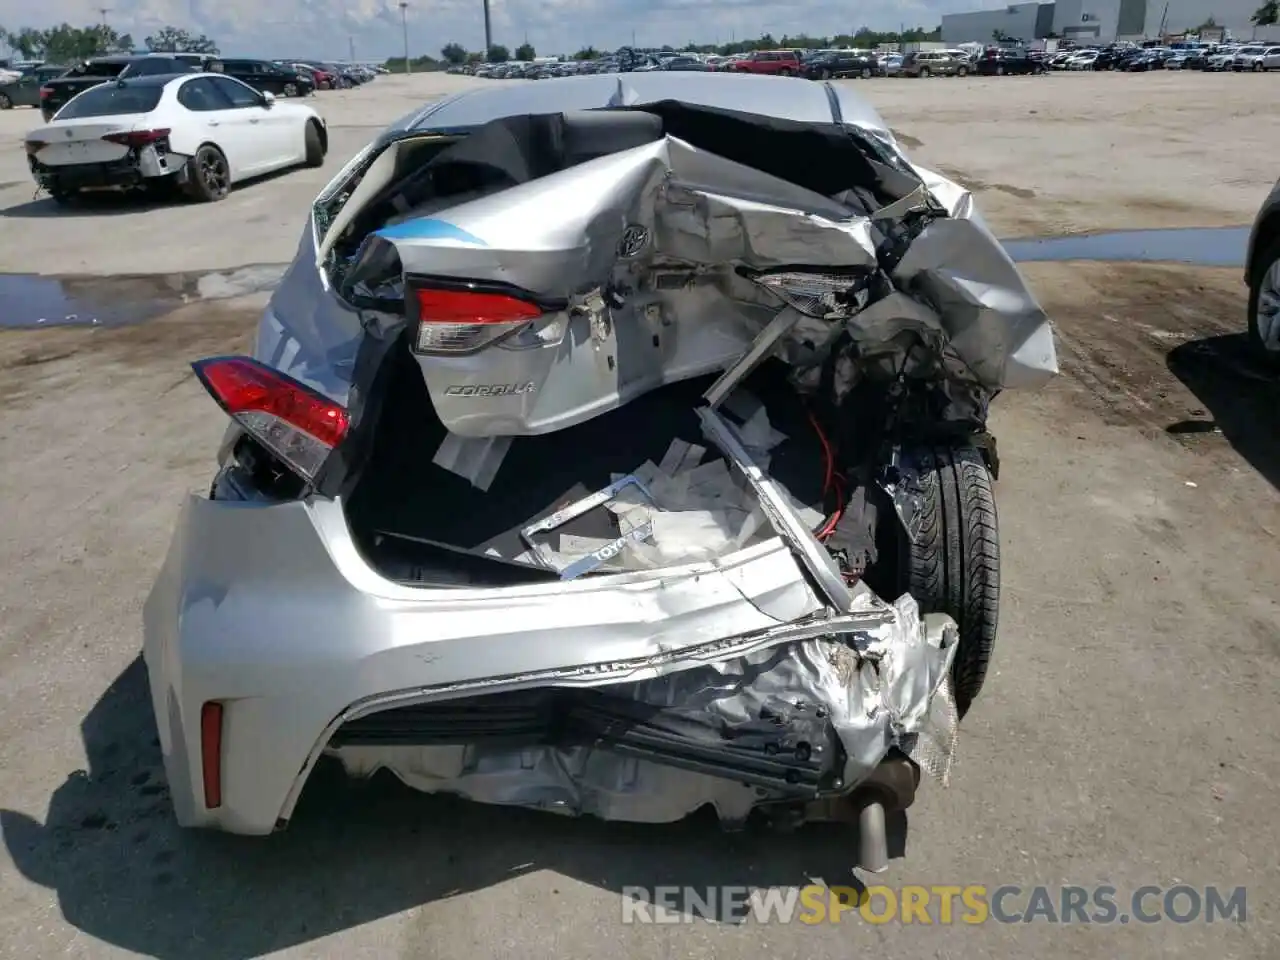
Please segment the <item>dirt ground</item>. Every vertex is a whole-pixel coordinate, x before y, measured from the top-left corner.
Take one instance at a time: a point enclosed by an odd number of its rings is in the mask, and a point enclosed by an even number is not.
[[[939,958],[1274,958],[1280,954],[1277,789],[1280,785],[1280,382],[1243,350],[1244,290],[1238,269],[1048,262],[1024,270],[1056,324],[1062,375],[1038,394],[999,396],[992,415],[1003,464],[998,489],[1003,557],[1002,625],[992,677],[961,731],[961,756],[948,789],[926,782],[911,814],[905,857],[869,883],[1116,886],[1122,899],[1142,884],[1247,887],[1246,923],[906,925],[739,926],[716,922],[650,927],[624,926],[619,893],[629,885],[848,883],[852,837],[818,831],[788,837],[724,836],[701,820],[660,828],[610,826],[424,798],[396,786],[321,781],[309,786],[289,831],[263,841],[180,833],[172,824],[139,655],[141,605],[164,552],[182,494],[207,488],[223,420],[190,375],[189,359],[246,347],[261,299],[192,304],[138,327],[0,332],[0,788],[0,955],[234,960],[268,954],[301,958],[554,956],[846,958],[852,953]],[[1126,227],[1247,223],[1275,177],[1280,131],[1269,123],[1275,76],[1109,76],[860,82],[920,161],[966,177],[997,230],[1007,236]],[[28,201],[27,185],[0,190],[0,243],[0,262],[13,269],[48,270],[57,247],[84,273],[191,271],[288,260],[309,195],[346,159],[338,152],[324,170],[280,177],[208,209],[192,243],[120,249],[148,235],[187,236],[191,208],[58,215]],[[381,124],[454,79],[388,78],[320,104],[343,123]],[[0,116],[0,139],[18,128],[16,111]],[[372,130],[359,127],[341,145],[349,154]]]

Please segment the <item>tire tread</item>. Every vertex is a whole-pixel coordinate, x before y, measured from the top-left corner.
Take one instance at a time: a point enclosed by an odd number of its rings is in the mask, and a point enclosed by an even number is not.
[[[909,590],[925,612],[942,612],[954,617],[959,628],[960,643],[952,669],[957,705],[963,715],[983,686],[993,652],[998,623],[1000,580],[998,519],[989,471],[977,447],[935,447],[930,450],[921,473],[921,492],[925,501],[920,536],[907,548],[906,577]]]

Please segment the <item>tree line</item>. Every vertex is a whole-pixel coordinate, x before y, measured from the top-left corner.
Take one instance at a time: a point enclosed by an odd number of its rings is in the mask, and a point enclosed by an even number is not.
[[[24,60],[41,60],[53,63],[74,63],[97,56],[133,52],[136,46],[134,38],[128,33],[120,33],[105,24],[77,27],[65,23],[44,30],[26,27],[11,31],[0,26],[0,46],[6,45]],[[155,52],[189,52],[215,55],[219,53],[217,45],[205,35],[193,33],[181,28],[166,26],[144,39],[143,44],[147,50]]]
[[[697,44],[691,42],[681,47],[665,44],[659,48],[662,52],[729,55],[767,49],[875,48],[883,45],[935,41],[941,40],[941,27],[930,30],[918,27],[900,32],[876,31],[863,27],[852,34],[829,37],[810,36],[806,34],[782,36],[779,40],[768,33],[754,40],[747,39],[721,44]],[[504,45],[496,44],[490,47],[487,56],[478,51],[470,51],[458,43],[449,43],[441,49],[439,58],[424,56],[411,59],[411,67],[416,70],[428,70],[481,62],[499,63],[511,60],[526,62],[536,58],[537,52],[533,45],[525,43],[512,50]],[[575,60],[591,60],[603,56],[602,52],[588,45],[572,55]],[[394,70],[404,69],[404,57],[386,60],[387,69]]]

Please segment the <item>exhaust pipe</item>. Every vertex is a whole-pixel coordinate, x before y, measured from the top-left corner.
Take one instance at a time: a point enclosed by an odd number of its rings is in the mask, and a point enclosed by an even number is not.
[[[869,872],[879,873],[887,869],[889,860],[886,813],[904,811],[913,804],[920,777],[920,768],[908,758],[898,753],[891,753],[869,777],[860,783],[849,794],[814,801],[806,805],[805,820],[856,823],[858,831],[858,852],[856,865]]]

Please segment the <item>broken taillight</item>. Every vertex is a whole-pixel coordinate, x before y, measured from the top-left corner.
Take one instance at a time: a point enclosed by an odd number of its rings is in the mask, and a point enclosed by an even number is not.
[[[498,284],[460,282],[411,284],[407,307],[416,323],[415,352],[454,354],[472,352],[495,343],[548,312],[547,306],[536,302],[531,295]]]
[[[328,456],[346,435],[350,419],[345,408],[288,376],[248,356],[206,358],[191,365],[198,378],[218,404],[245,430],[304,480],[312,481]]]
[[[170,133],[170,128],[156,129],[124,132],[102,135],[102,140],[122,145],[128,147],[142,147],[153,144],[168,137]]]
[[[752,274],[751,279],[772,292],[785,303],[803,314],[818,318],[845,315],[858,310],[866,305],[871,271],[833,272],[788,269]]]

